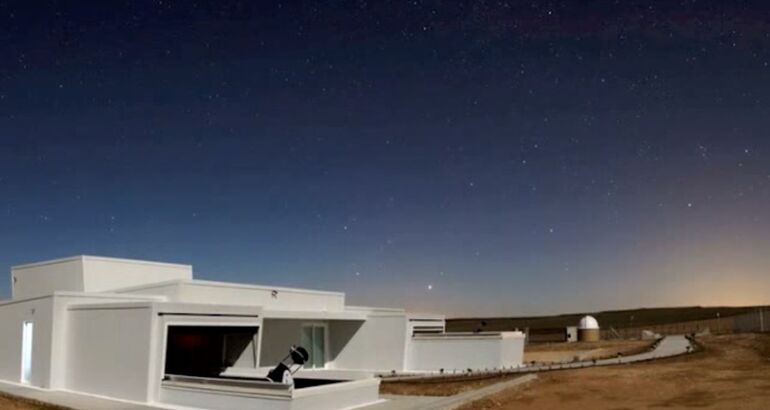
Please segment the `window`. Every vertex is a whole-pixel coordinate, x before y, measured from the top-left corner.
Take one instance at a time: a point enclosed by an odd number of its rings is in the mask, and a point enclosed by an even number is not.
[[[444,333],[444,326],[413,326],[413,336],[417,335],[434,334],[440,334]]]
[[[308,363],[305,364],[304,368],[324,368],[326,364],[326,325],[320,324],[309,324],[303,326],[300,345],[309,351],[310,357]]]

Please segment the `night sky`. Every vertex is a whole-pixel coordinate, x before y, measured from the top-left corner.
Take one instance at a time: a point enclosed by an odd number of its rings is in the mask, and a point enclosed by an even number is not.
[[[770,5],[765,1],[344,1],[292,2],[0,1],[0,272],[6,276],[11,265],[78,254],[88,254],[191,263],[199,278],[347,291],[349,303],[399,307],[458,315],[516,315],[669,305],[770,304]],[[1,280],[0,298],[9,297],[9,280]]]

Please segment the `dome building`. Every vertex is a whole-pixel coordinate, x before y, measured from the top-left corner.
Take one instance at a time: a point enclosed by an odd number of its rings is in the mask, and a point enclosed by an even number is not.
[[[591,342],[600,340],[600,328],[598,322],[594,317],[590,316],[584,316],[580,321],[578,327],[578,340],[581,341]]]

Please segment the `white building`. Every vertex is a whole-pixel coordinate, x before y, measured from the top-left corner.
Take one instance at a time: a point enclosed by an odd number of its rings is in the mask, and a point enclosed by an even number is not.
[[[64,390],[142,403],[216,409],[264,408],[269,409],[333,409],[354,407],[378,401],[379,373],[502,368],[522,365],[524,335],[519,332],[467,334],[446,334],[443,316],[408,314],[403,310],[346,306],[344,293],[193,280],[192,266],[89,256],[75,257],[12,267],[12,299],[0,302],[0,380],[54,390]],[[294,387],[264,380],[267,371],[285,358],[291,345],[303,345],[310,353],[310,359],[296,376]]]

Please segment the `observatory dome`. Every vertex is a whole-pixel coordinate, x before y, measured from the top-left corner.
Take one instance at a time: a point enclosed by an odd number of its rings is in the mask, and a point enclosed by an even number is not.
[[[585,330],[592,329],[599,329],[599,325],[597,320],[594,317],[590,316],[585,316],[580,320],[578,328],[581,329]]]

